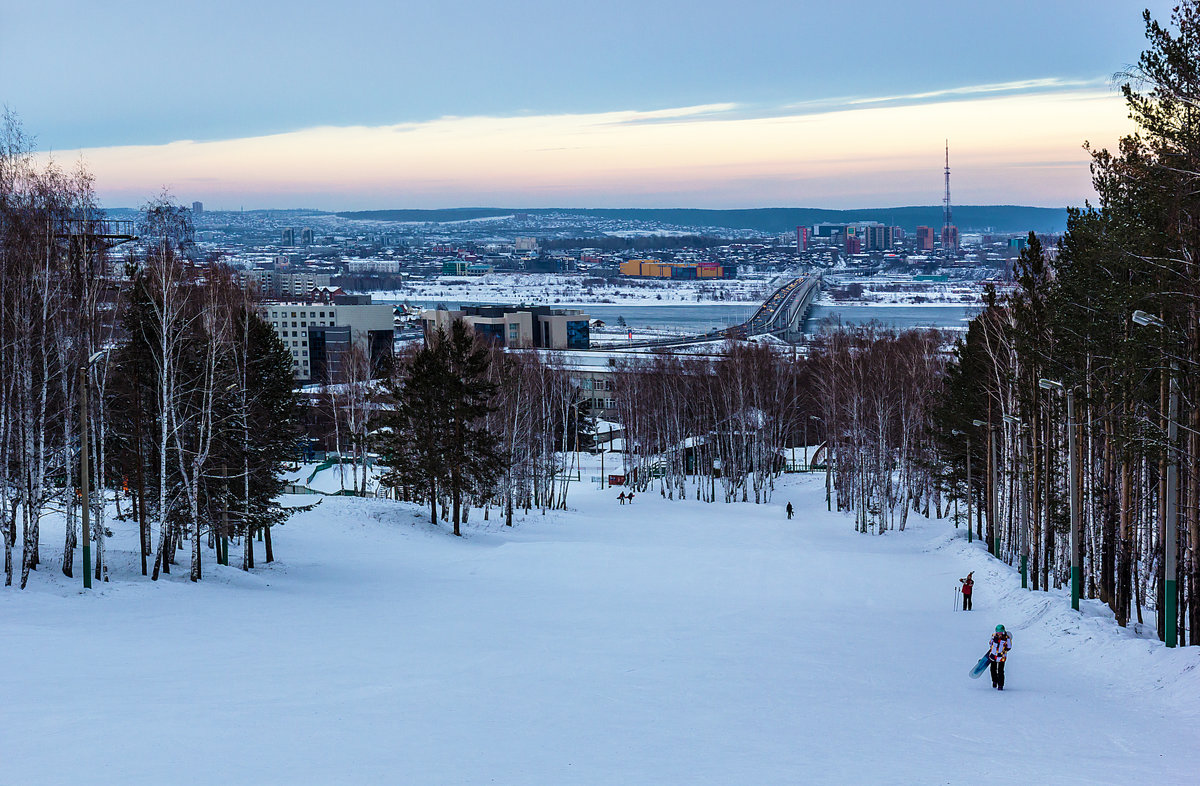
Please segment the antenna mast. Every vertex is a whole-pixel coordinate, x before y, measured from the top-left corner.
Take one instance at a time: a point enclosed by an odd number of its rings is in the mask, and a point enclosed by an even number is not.
[[[944,172],[945,184],[945,190],[943,202],[944,210],[944,219],[942,237],[943,252],[949,257],[952,253],[951,244],[952,211],[951,204],[950,181],[950,173],[948,147],[948,140],[947,138],[945,149],[945,168]]]

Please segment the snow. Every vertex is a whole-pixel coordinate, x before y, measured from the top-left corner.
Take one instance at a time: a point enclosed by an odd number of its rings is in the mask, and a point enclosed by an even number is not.
[[[396,302],[415,301],[457,303],[529,302],[566,307],[585,307],[589,305],[759,305],[776,286],[777,276],[747,276],[737,279],[719,279],[688,281],[617,278],[604,285],[585,283],[594,280],[587,273],[525,273],[493,272],[479,276],[445,276],[429,280],[411,280],[403,289],[371,292],[375,302]]]
[[[5,668],[0,669],[0,729],[7,731],[0,782],[34,784],[81,776],[89,783],[221,782],[226,783],[974,783],[994,774],[1010,783],[1191,783],[1200,764],[1197,736],[1200,647],[1168,651],[1155,641],[1117,628],[1096,603],[1074,615],[1064,594],[1021,591],[1018,577],[944,522],[911,521],[908,532],[859,536],[848,517],[824,512],[824,476],[785,477],[771,504],[706,504],[639,493],[633,506],[618,506],[616,489],[573,484],[570,511],[519,518],[512,530],[474,510],[461,540],[428,523],[425,509],[381,500],[329,496],[275,530],[276,563],[248,573],[207,563],[205,581],[193,586],[182,569],[155,585],[137,574],[131,525],[114,521],[113,581],[86,594],[54,568],[51,544],[62,536],[46,524],[46,560],[26,591],[0,589]],[[1015,633],[1004,693],[967,676],[997,622]],[[975,569],[975,612],[950,610],[957,578]],[[782,509],[791,500],[798,518],[787,522]]]
[[[283,474],[283,478],[287,483],[307,488],[320,494],[332,495],[355,487],[355,472],[359,473],[360,483],[363,470],[361,464],[355,465],[352,457],[346,456],[341,464],[315,463],[306,463],[290,466]],[[367,492],[373,494],[378,489],[382,471],[375,463],[375,457],[371,457],[370,462],[367,467]]]

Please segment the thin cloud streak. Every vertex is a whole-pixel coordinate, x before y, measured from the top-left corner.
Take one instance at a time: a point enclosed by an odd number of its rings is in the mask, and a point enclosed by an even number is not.
[[[1111,145],[1130,128],[1121,100],[1110,91],[1084,87],[1011,94],[1000,86],[984,86],[979,96],[939,90],[942,100],[880,105],[876,102],[830,111],[746,116],[744,106],[721,104],[636,111],[508,117],[449,117],[429,122],[378,126],[319,127],[283,134],[213,142],[182,141],[156,146],[96,148],[82,151],[108,204],[135,205],[166,184],[184,201],[199,199],[213,207],[314,207],[330,209],[457,206],[466,204],[748,207],[785,204],[842,207],[937,203],[941,195],[942,138],[950,137],[955,197],[957,203],[1077,204],[1092,195],[1082,141]]]

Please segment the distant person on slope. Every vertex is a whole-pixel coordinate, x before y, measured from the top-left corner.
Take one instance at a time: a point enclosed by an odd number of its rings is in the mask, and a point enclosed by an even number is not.
[[[621,492],[618,497],[619,503],[622,505],[626,504],[626,494],[623,492]]]
[[[792,520],[794,513],[793,505],[789,502],[786,507],[787,520]]]
[[[963,608],[966,612],[972,610],[973,580],[973,570],[966,578],[960,579],[962,585],[961,590],[963,597]]]
[[[634,496],[634,495],[632,491],[628,493],[627,498],[629,504],[633,504],[632,503]]]
[[[991,666],[991,676],[994,689],[1000,690],[1004,689],[1004,666],[1008,653],[1011,649],[1011,638],[1003,625],[997,625],[994,634],[991,638],[988,655]]]

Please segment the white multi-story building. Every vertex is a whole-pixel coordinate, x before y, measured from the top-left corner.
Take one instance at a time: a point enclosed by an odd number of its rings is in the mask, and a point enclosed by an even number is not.
[[[371,362],[373,372],[382,371],[392,354],[394,327],[393,306],[366,302],[338,303],[281,302],[262,304],[259,310],[292,355],[294,377],[301,382],[317,382],[336,381],[341,370],[342,355],[353,346],[359,346]],[[364,298],[346,298],[359,301]]]
[[[400,262],[393,260],[354,260],[346,263],[346,269],[349,274],[368,274],[372,273],[391,274],[399,273],[400,267]]]

